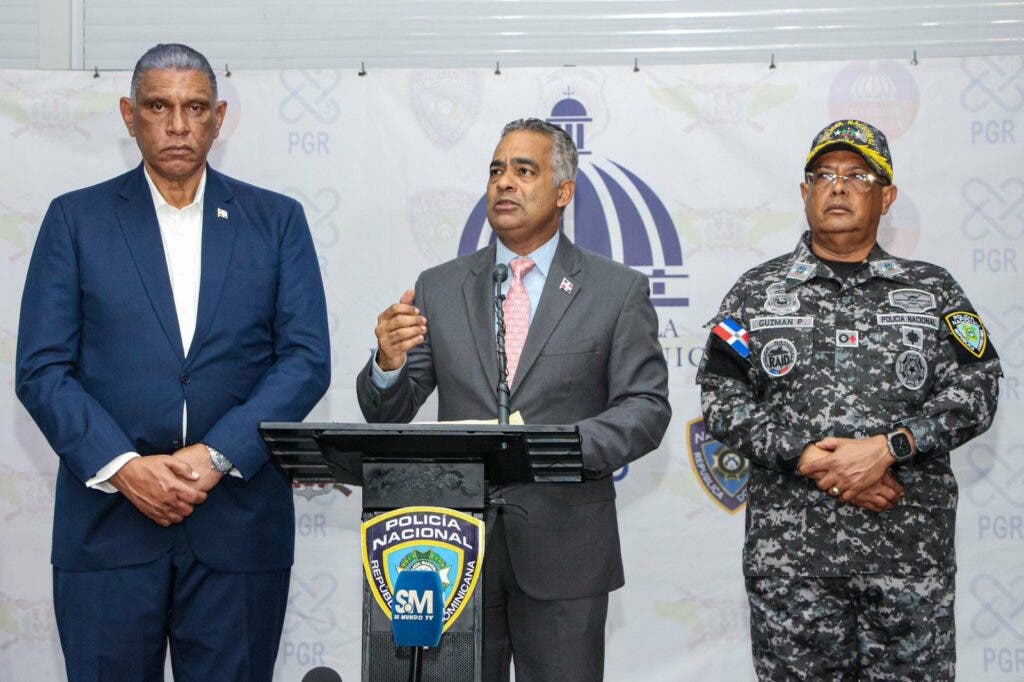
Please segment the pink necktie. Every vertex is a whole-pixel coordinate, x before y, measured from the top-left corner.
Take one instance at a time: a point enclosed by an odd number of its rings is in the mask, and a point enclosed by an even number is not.
[[[511,261],[510,265],[513,275],[509,291],[503,306],[506,331],[506,350],[508,374],[508,385],[512,385],[529,328],[531,304],[529,294],[523,283],[523,278],[530,269],[536,264],[529,258],[516,258]]]

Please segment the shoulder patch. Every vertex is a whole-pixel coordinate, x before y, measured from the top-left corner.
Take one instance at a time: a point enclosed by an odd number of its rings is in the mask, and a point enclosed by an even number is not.
[[[944,319],[954,341],[976,358],[981,360],[989,346],[987,332],[979,316],[974,312],[962,310],[955,310],[944,315]]]
[[[747,358],[750,354],[749,343],[749,334],[742,324],[731,317],[727,317],[714,327],[712,331],[715,335],[722,339],[730,348],[743,358]]]

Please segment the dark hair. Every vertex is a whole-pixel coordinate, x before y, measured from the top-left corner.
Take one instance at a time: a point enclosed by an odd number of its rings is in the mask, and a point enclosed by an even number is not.
[[[512,132],[523,130],[545,134],[552,139],[552,166],[554,173],[554,181],[556,186],[567,180],[574,180],[578,164],[578,152],[572,139],[564,129],[540,119],[534,118],[514,120],[503,127],[501,135],[502,139]]]
[[[196,50],[186,45],[170,43],[172,44],[159,44],[151,48],[140,57],[133,71],[130,89],[130,95],[133,102],[137,101],[137,96],[140,82],[144,74],[151,70],[194,70],[203,73],[208,79],[213,91],[215,101],[217,97],[217,83],[215,74],[205,56]]]

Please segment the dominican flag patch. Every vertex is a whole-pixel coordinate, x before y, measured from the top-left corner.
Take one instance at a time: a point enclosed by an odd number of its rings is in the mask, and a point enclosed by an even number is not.
[[[712,331],[719,337],[732,347],[741,357],[748,358],[750,354],[749,341],[749,333],[740,323],[731,318],[726,318],[714,327]]]

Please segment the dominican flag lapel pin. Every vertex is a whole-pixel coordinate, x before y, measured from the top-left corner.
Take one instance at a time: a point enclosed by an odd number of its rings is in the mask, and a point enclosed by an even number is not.
[[[574,287],[574,283],[567,278],[563,277],[559,287],[561,291],[567,294],[572,294]]]

